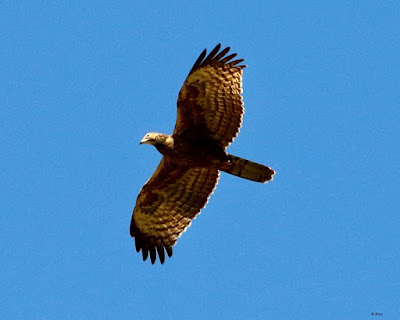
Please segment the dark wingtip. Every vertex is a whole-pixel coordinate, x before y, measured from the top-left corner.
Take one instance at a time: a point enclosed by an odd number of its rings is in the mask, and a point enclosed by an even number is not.
[[[145,250],[143,247],[142,249],[142,253],[143,261],[147,261],[146,260],[148,256],[148,250]]]
[[[173,253],[173,251],[172,247],[165,247],[168,257],[172,257]]]
[[[149,247],[143,244],[138,245],[139,241],[136,241],[136,250],[137,252],[142,251],[142,255],[143,261],[146,261],[149,256],[150,256],[150,260],[152,264],[155,264],[158,255],[161,264],[164,264],[165,260],[165,251],[170,258],[172,255],[172,247],[165,247],[162,245]]]
[[[150,255],[151,263],[154,264],[156,260],[156,251],[155,247],[152,247],[148,250],[150,251]]]
[[[227,47],[224,49],[219,53],[218,54],[215,58],[217,61],[221,62],[221,59],[229,52],[230,48],[231,47]],[[234,54],[235,56],[238,54]]]
[[[217,54],[221,47],[221,43],[217,44],[216,46],[210,53],[206,59],[206,60],[208,59],[213,60],[216,54]]]
[[[161,244],[161,246],[157,246],[157,250],[161,265],[162,264],[165,262],[165,255],[164,248]]]
[[[233,61],[229,61],[233,58],[236,57],[237,53],[234,53],[230,55],[225,57],[225,55],[229,52],[230,48],[229,46],[225,48],[220,52],[221,47],[221,43],[218,43],[211,52],[207,56],[207,51],[208,50],[204,49],[194,64],[189,73],[189,75],[200,68],[204,66],[211,65],[216,67],[220,67],[225,65],[229,65],[229,67],[242,68],[247,67],[244,65],[235,66],[240,63],[245,59],[240,59]]]
[[[161,264],[164,264],[165,260],[165,250],[169,258],[170,257],[172,256],[172,247],[164,247],[164,245],[161,245],[155,246],[147,244],[147,242],[143,241],[142,240],[138,234],[136,237],[135,235],[135,246],[136,252],[138,252],[142,251],[142,255],[143,261],[146,261],[149,255],[150,255],[150,260],[152,264],[155,264],[157,253]]]
[[[244,59],[239,59],[234,61],[233,61],[229,63],[230,66],[234,66],[244,61]]]
[[[189,73],[190,74],[194,71],[200,66],[204,59],[207,53],[207,51],[208,50],[204,49],[197,59]]]

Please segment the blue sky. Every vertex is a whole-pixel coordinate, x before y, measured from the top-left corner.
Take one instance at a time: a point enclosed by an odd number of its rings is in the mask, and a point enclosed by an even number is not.
[[[400,317],[400,193],[400,58],[400,4],[395,1],[333,2],[317,1],[241,1],[165,2],[107,1],[3,1],[0,5],[0,127],[0,189],[2,197],[0,208],[0,319],[372,319],[371,312],[383,313],[383,319],[395,319]],[[277,171],[273,182],[263,185],[223,174],[209,203],[174,248],[174,256],[161,266],[142,261],[129,234],[131,213],[139,190],[155,169],[161,157],[154,148],[138,144],[147,131],[171,132],[175,123],[177,94],[194,61],[204,48],[212,49],[219,42],[237,52],[248,66],[244,71],[244,98],[246,110],[242,130],[228,152],[271,166]]]

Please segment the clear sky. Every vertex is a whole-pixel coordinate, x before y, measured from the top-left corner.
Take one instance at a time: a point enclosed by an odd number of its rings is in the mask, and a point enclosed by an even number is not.
[[[376,319],[400,319],[400,5],[397,1],[179,1],[11,1],[1,1],[0,6],[0,193],[0,319]],[[265,185],[222,174],[218,187],[206,207],[174,247],[174,256],[162,265],[142,261],[129,234],[130,218],[138,193],[159,162],[160,154],[152,147],[139,145],[140,140],[147,131],[171,132],[175,123],[177,94],[194,61],[204,48],[212,49],[219,42],[238,53],[248,66],[244,71],[244,98],[246,110],[242,130],[228,152],[271,166],[277,171],[273,181]]]

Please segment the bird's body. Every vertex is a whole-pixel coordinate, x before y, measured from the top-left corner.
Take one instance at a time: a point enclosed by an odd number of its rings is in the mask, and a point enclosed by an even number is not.
[[[195,63],[186,80],[179,94],[177,120],[174,131],[171,135],[152,132],[145,135],[141,143],[153,145],[163,156],[158,168],[140,192],[133,212],[130,231],[135,240],[137,252],[141,250],[145,261],[149,254],[153,264],[158,253],[161,263],[165,260],[165,250],[168,256],[172,256],[172,247],[207,202],[210,195],[216,186],[220,170],[243,178],[259,182],[271,181],[274,171],[268,167],[228,154],[225,150],[239,132],[242,120],[243,108],[241,83],[243,66],[236,66],[244,60],[229,61],[237,54],[225,56],[230,47],[219,52],[220,44],[206,57],[205,49]]]
[[[166,138],[161,142],[154,144],[157,149],[167,160],[184,167],[199,167],[206,168],[206,167],[218,169],[218,163],[227,161],[227,155],[223,148],[210,139],[197,140],[197,141],[190,140],[180,137],[175,137],[172,135],[167,135],[161,134]]]

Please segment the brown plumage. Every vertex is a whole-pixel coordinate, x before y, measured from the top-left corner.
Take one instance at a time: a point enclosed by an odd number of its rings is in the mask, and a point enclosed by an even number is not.
[[[226,153],[225,148],[234,140],[240,129],[244,110],[242,98],[242,70],[245,66],[240,64],[244,59],[232,60],[237,54],[226,55],[231,48],[228,47],[220,51],[221,46],[219,43],[206,58],[206,49],[201,54],[193,66],[180,91],[177,104],[177,120],[172,136],[153,132],[146,134],[141,143],[154,145],[163,157],[155,172],[140,191],[132,216],[130,232],[134,238],[137,252],[142,251],[144,261],[150,255],[151,262],[155,263],[157,253],[162,264],[165,260],[165,252],[171,258],[173,245],[200,211],[206,204],[217,183],[219,176],[219,170],[244,178],[259,182],[268,182],[275,172],[271,168]]]

